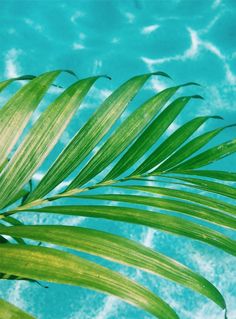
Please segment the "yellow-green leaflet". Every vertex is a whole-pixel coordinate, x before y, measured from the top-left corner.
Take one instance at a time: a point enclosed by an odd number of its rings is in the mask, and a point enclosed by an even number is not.
[[[228,197],[234,199],[236,199],[236,188],[232,186],[220,183],[207,180],[196,178],[185,177],[179,176],[175,175],[177,176],[164,176],[162,177],[168,178],[172,178],[186,182],[187,182],[189,187],[193,187],[199,189],[205,190],[205,191],[214,193]]]
[[[194,176],[194,175],[198,176],[207,177],[215,179],[227,181],[236,182],[236,173],[234,172],[228,172],[217,170],[178,170],[179,174],[190,175]]]
[[[174,94],[178,89],[180,87],[174,87],[165,90],[157,94],[148,100],[137,109],[125,120],[92,158],[84,168],[80,172],[77,176],[72,182],[67,189],[68,190],[79,187],[89,181],[98,174],[104,169],[120,154],[128,147],[157,114],[159,111],[165,104]]]
[[[91,217],[108,219],[136,224],[139,224],[151,227],[182,236],[184,236],[204,242],[208,244],[224,250],[230,254],[236,256],[236,241],[220,233],[209,228],[181,218],[144,210],[127,207],[105,206],[89,205],[91,206],[79,205],[68,205],[64,206],[51,206],[40,208],[30,209],[27,211],[70,215]]]
[[[142,245],[128,239],[108,233],[91,229],[71,226],[55,226],[47,225],[45,226],[20,226],[4,228],[0,227],[0,234],[32,239],[39,241],[43,241],[71,248],[100,256],[110,260],[136,267],[164,277],[168,279],[173,280],[210,298],[217,304],[224,309],[225,307],[225,302],[222,296],[214,286],[204,278],[176,261],[152,250]]]
[[[6,160],[8,155],[14,146],[28,122],[33,112],[36,108],[47,91],[49,87],[57,76],[59,75],[61,71],[53,71],[51,72],[45,73],[38,77],[37,77],[25,85],[19,90],[17,92],[0,110],[0,119],[1,117],[0,126],[0,165]]]
[[[186,96],[178,98],[168,105],[158,116],[144,131],[137,139],[134,143],[122,157],[114,167],[108,174],[104,179],[104,181],[114,179],[128,169],[138,161],[158,140],[168,128],[175,119],[188,103],[191,99],[196,98],[200,98],[200,96]]]
[[[221,200],[204,195],[199,194],[195,192],[196,193],[193,193],[186,191],[175,189],[168,187],[145,186],[141,185],[120,185],[118,186],[112,186],[114,187],[126,189],[135,190],[152,193],[159,195],[164,195],[171,198],[173,197],[192,202],[211,208],[218,210],[222,212],[226,212],[232,214],[232,215],[236,215],[236,206],[225,202]]]
[[[172,134],[152,152],[148,157],[132,174],[136,175],[138,174],[142,174],[152,169],[159,164],[174,152],[180,146],[194,133],[196,132],[198,128],[204,124],[207,120],[212,119],[222,119],[221,117],[215,116],[206,116],[202,117],[198,117],[189,121],[179,128]]]
[[[214,209],[199,205],[194,204],[188,202],[178,201],[174,199],[162,198],[146,196],[125,194],[104,194],[102,195],[78,195],[77,198],[80,198],[111,201],[125,202],[132,203],[138,205],[152,206],[161,209],[182,213],[197,218],[202,219],[211,223],[234,229],[236,229],[236,218],[225,213]]]
[[[22,76],[14,78],[0,82],[0,92],[1,92],[13,82],[16,81],[27,80],[31,80],[35,78],[35,76],[31,75],[25,75],[23,76]]]
[[[153,75],[169,76],[162,72],[156,72],[154,73],[137,76],[132,78],[123,84],[108,97],[79,131],[59,156],[36,188],[28,198],[32,200],[43,197],[46,194],[53,189],[71,173],[85,158],[110,129],[123,112],[128,104],[136,95],[148,79]]]
[[[175,171],[182,170],[195,169],[213,163],[218,160],[230,155],[236,152],[236,139],[234,139],[221,144],[211,148],[180,164],[175,168]]]
[[[40,280],[57,283],[75,285],[94,289],[102,292],[111,294],[139,307],[147,311],[156,317],[162,319],[180,319],[168,304],[145,288],[140,285],[116,272],[74,255],[54,249],[27,245],[19,245],[5,244],[0,246],[1,263],[0,264],[0,272],[8,273],[19,276],[25,277],[36,280]]]
[[[162,162],[158,168],[151,172],[154,176],[154,174],[158,174],[161,172],[174,170],[181,165],[181,162],[185,160],[208,143],[215,137],[225,129],[226,129],[232,126],[230,125],[226,125],[228,126],[221,127],[202,134],[196,137],[184,145],[182,146],[174,153],[168,158]]]
[[[2,299],[0,299],[0,318],[3,319],[35,319],[35,317],[34,317],[29,314],[18,308],[12,304]]]
[[[60,95],[43,113],[29,132],[3,172],[0,178],[0,191],[1,203],[0,208],[4,207],[30,179],[35,171],[40,165],[55,145],[64,130],[70,121],[73,115],[87,93],[98,77],[93,77],[81,80],[73,84]]]

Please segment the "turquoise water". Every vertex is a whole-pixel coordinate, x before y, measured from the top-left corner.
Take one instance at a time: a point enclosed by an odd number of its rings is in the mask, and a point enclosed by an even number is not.
[[[96,74],[109,74],[112,78],[112,82],[104,79],[98,83],[84,106],[81,114],[75,118],[70,129],[62,137],[58,146],[50,158],[51,162],[58,152],[102,100],[115,88],[130,76],[156,70],[161,70],[171,74],[173,81],[154,78],[148,83],[140,96],[134,101],[134,105],[168,85],[190,81],[202,83],[202,88],[192,90],[186,89],[187,94],[194,92],[205,97],[205,102],[193,101],[185,112],[169,129],[169,134],[190,117],[200,115],[211,114],[224,116],[224,125],[236,122],[236,2],[223,0],[128,1],[7,1],[1,0],[1,44],[1,57],[0,61],[1,79],[12,77],[22,74],[38,74],[51,69],[73,69],[81,78]],[[142,227],[88,219],[30,216],[23,215],[22,220],[32,223],[55,223],[59,221],[69,225],[79,225],[104,229],[135,239],[184,263],[205,276],[217,286],[224,295],[229,308],[229,318],[236,319],[236,263],[232,257],[218,250],[187,239],[179,238]],[[49,285],[49,289],[44,289],[36,285],[24,282],[1,283],[1,295],[15,304],[29,311],[41,319],[147,319],[152,317],[144,312],[113,298],[89,290],[76,287]],[[145,285],[168,301],[183,319],[220,319],[224,317],[223,312],[210,301],[186,289],[160,278],[101,260],[89,257],[126,274]],[[236,137],[236,129],[232,128],[224,133],[214,143]],[[222,161],[221,168],[234,170],[236,156]],[[34,177],[36,183],[46,168],[44,165]],[[63,76],[60,83],[69,83],[70,77]],[[47,100],[54,98],[57,90],[52,90]],[[207,128],[212,128],[220,124],[212,121]],[[228,236],[233,236],[232,231],[227,231]],[[1,104],[7,96],[0,99]],[[35,120],[39,112],[34,115]]]

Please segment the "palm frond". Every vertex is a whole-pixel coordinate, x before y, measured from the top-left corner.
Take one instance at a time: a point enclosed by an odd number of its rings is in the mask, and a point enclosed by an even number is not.
[[[39,247],[28,243],[28,239],[56,245],[84,252],[146,271],[173,281],[197,292],[210,299],[223,309],[227,309],[224,298],[216,287],[205,278],[185,266],[166,256],[132,240],[103,231],[81,227],[57,225],[25,225],[11,215],[22,212],[30,214],[55,214],[83,216],[137,224],[167,232],[175,236],[184,236],[218,248],[232,255],[236,256],[236,241],[225,235],[224,229],[236,230],[235,205],[223,199],[218,199],[214,194],[225,196],[231,199],[236,199],[236,188],[226,182],[235,182],[236,173],[205,168],[206,166],[234,153],[236,149],[235,139],[207,149],[206,145],[225,129],[234,125],[222,126],[197,136],[199,128],[210,119],[223,119],[219,116],[200,116],[186,122],[168,137],[163,138],[168,129],[192,98],[202,98],[198,95],[174,97],[178,90],[197,83],[188,83],[171,87],[157,93],[134,110],[125,120],[118,122],[123,113],[151,76],[169,76],[163,72],[135,76],[121,85],[109,96],[75,135],[59,155],[38,184],[32,187],[31,179],[53,149],[78,108],[99,76],[78,80],[66,89],[49,105],[32,126],[29,120],[61,70],[44,73],[38,77],[25,76],[0,82],[0,92],[15,80],[31,80],[17,91],[0,110],[0,209],[0,248],[1,260],[0,265],[1,279],[12,280],[47,281],[56,283],[78,285],[111,294],[139,307],[161,319],[177,319],[178,315],[166,302],[141,285],[116,272],[70,253],[53,248]],[[0,317],[29,319],[33,318],[7,302],[0,300]],[[73,174],[75,176],[60,194],[54,189]],[[24,138],[20,139],[24,129],[29,130]],[[221,227],[218,231],[211,227],[215,224]],[[61,205],[58,199],[63,199],[67,205]],[[153,186],[147,186],[146,181],[152,181]],[[69,204],[72,197],[76,204]]]

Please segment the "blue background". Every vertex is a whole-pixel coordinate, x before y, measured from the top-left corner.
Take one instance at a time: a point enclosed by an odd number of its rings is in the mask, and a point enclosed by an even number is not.
[[[77,115],[70,128],[63,134],[58,147],[51,156],[51,160],[105,97],[122,82],[131,76],[152,71],[161,70],[171,74],[173,81],[156,78],[150,80],[134,104],[153,94],[166,86],[193,80],[202,84],[202,88],[186,89],[186,93],[194,92],[205,96],[205,102],[194,101],[177,121],[168,129],[168,134],[172,132],[182,123],[193,116],[211,114],[224,116],[224,125],[236,123],[236,0],[216,0],[128,1],[24,1],[1,0],[0,28],[1,48],[0,70],[2,79],[24,74],[38,74],[53,69],[72,69],[81,77],[99,74],[109,74],[113,81],[101,80],[91,92],[91,96],[81,108],[82,112]],[[116,223],[112,226],[109,222],[70,217],[28,216],[22,214],[22,220],[31,223],[55,223],[59,221],[69,225],[79,225],[107,229],[139,241],[177,259],[202,274],[216,285],[225,296],[229,309],[229,318],[236,318],[236,269],[235,260],[230,256],[218,250],[187,239],[179,238],[146,228]],[[49,290],[24,282],[3,282],[1,286],[0,295],[42,319],[131,319],[152,318],[151,316],[114,298],[81,288],[49,284]],[[150,288],[168,301],[183,319],[221,319],[225,314],[210,301],[186,289],[160,278],[124,267],[99,260],[99,262],[117,269]],[[232,128],[222,133],[215,143],[235,137],[236,129]],[[222,160],[221,168],[235,170],[235,157]],[[45,170],[43,166],[34,178],[35,182],[40,179]],[[54,98],[59,90],[51,89],[47,101]],[[58,83],[69,83],[72,79],[65,75]],[[1,104],[8,98],[10,93],[6,92],[0,99]],[[212,128],[220,124],[212,121],[207,127]],[[40,115],[40,108],[34,115],[33,121]],[[225,231],[230,237],[233,232]]]

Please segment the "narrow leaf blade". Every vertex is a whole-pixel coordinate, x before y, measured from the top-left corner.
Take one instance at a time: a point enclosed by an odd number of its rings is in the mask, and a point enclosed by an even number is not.
[[[118,186],[112,186],[115,187],[127,189],[134,190],[157,194],[162,196],[163,195],[168,197],[172,197],[180,199],[186,201],[194,202],[198,204],[212,208],[220,211],[229,213],[233,215],[236,215],[236,206],[214,198],[204,195],[199,194],[195,192],[194,193],[187,191],[181,190],[165,187],[150,186],[136,185],[122,185]]]
[[[10,79],[0,82],[0,92],[1,92],[6,88],[13,82],[16,81],[27,80],[31,80],[35,78],[35,76],[31,75],[26,75],[22,76]]]
[[[110,260],[136,267],[164,277],[179,283],[202,294],[211,299],[217,304],[224,309],[225,307],[225,302],[222,296],[216,288],[211,283],[201,276],[193,272],[186,267],[170,258],[167,257],[131,240],[115,235],[91,229],[78,227],[66,226],[54,226],[48,225],[46,226],[26,226],[8,227],[4,229],[0,228],[0,233],[6,235],[21,237],[42,241],[64,246],[106,258]]]
[[[0,110],[0,119],[1,117],[0,126],[0,165],[6,161],[8,155],[14,146],[19,137],[26,126],[33,112],[36,108],[47,91],[49,87],[53,81],[60,73],[60,71],[53,71],[45,73],[38,77],[37,77],[21,88]]]
[[[208,143],[215,137],[225,129],[229,127],[227,126],[219,128],[210,131],[206,133],[200,135],[190,141],[180,148],[172,155],[162,163],[161,164],[158,168],[153,171],[152,170],[152,174],[158,174],[162,172],[174,169],[189,157]]]
[[[225,213],[217,210],[187,202],[179,201],[173,199],[161,198],[147,196],[135,195],[113,194],[106,194],[100,195],[80,195],[76,198],[92,199],[99,200],[113,201],[122,202],[126,202],[131,203],[137,205],[142,205],[156,207],[160,209],[182,213],[196,218],[204,220],[208,222],[233,229],[236,229],[236,218]]]
[[[12,304],[2,299],[0,299],[0,318],[9,319],[35,319],[35,317],[34,317],[20,309]]]
[[[97,290],[106,293],[111,294],[139,307],[149,312],[158,318],[163,319],[178,319],[176,313],[163,301],[145,288],[123,276],[113,271],[74,255],[50,248],[38,247],[29,245],[25,246],[4,244],[0,246],[1,261],[0,268],[0,272],[8,272],[12,274],[37,280],[41,280],[58,283],[76,285]]]
[[[215,118],[219,119],[221,117],[213,116],[205,116],[203,117],[198,117],[188,122],[183,125],[167,138],[164,142],[160,144],[146,160],[134,171],[133,175],[142,174],[154,168],[178,149],[192,134],[196,132],[199,127],[203,125],[206,121],[210,119]]]
[[[76,110],[91,87],[98,77],[91,77],[77,82],[72,85],[61,94],[42,114],[28,134],[7,166],[0,179],[0,185],[1,203],[0,207],[4,207],[30,179],[35,171],[40,165],[55,145],[59,138],[71,119]]]
[[[207,180],[202,180],[204,179],[185,177],[179,176],[175,175],[177,176],[164,176],[164,177],[177,179],[182,181],[187,182],[189,187],[193,187],[204,190],[207,192],[211,192],[214,193],[231,198],[236,199],[236,188],[232,186],[227,185],[220,183]]]
[[[77,176],[72,182],[67,189],[68,190],[79,187],[89,181],[104,169],[124,150],[130,145],[140,133],[156,115],[157,113],[173,95],[177,91],[178,87],[174,87],[165,90],[159,93],[147,101],[131,114],[119,127],[81,171]]]
[[[114,167],[108,174],[104,179],[104,181],[111,180],[116,178],[123,173],[138,161],[158,140],[176,118],[184,108],[189,101],[196,96],[192,96],[188,97],[182,97],[178,98],[167,106],[155,120],[151,123],[122,157]]]
[[[226,181],[235,182],[236,182],[236,173],[234,172],[223,171],[215,170],[182,170],[178,172],[184,174],[195,176],[207,177],[209,178]]]
[[[236,241],[229,238],[220,233],[209,228],[186,220],[181,218],[138,209],[127,207],[105,206],[100,206],[92,205],[88,206],[80,205],[74,206],[69,205],[65,206],[51,206],[26,210],[33,212],[48,213],[68,215],[102,218],[113,220],[126,222],[135,224],[139,224],[151,227],[182,236],[184,236],[204,242],[208,244],[224,250],[230,254],[236,255]]]
[[[205,166],[215,162],[236,152],[236,139],[232,139],[234,140],[231,140],[211,148],[203,152],[184,162],[179,165],[175,168],[175,171],[184,170],[194,169],[199,168],[203,166]]]
[[[105,135],[120,116],[128,104],[136,95],[144,84],[152,74],[147,74],[139,76],[133,77],[122,85],[107,98],[98,109],[76,135],[69,144],[59,156],[29,198],[33,200],[43,197],[73,172],[75,168],[79,165],[94,148],[97,144]],[[166,76],[167,75],[161,72],[156,72],[155,75],[162,75]]]

